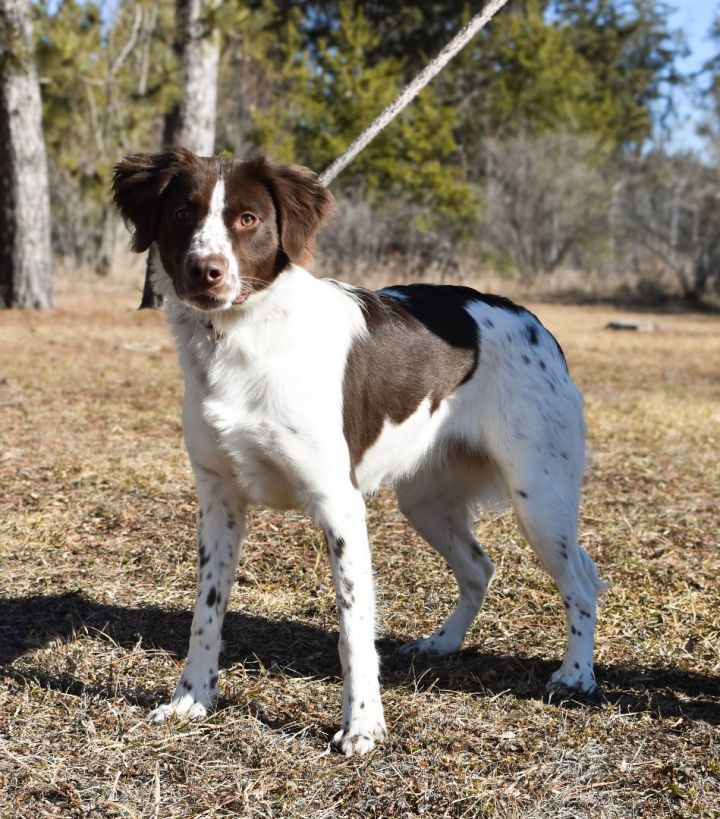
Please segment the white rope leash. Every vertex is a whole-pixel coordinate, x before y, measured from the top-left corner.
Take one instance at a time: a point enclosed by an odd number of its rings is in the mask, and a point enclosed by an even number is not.
[[[491,0],[479,13],[475,15],[441,51],[433,61],[410,83],[402,91],[351,144],[344,153],[319,175],[319,181],[328,186],[342,171],[419,93],[473,37],[478,32],[485,26],[509,0]]]

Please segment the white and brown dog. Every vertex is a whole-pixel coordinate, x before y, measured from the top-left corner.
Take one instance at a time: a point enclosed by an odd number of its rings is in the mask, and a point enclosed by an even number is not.
[[[153,248],[153,286],[163,296],[185,378],[184,433],[199,493],[197,599],[185,668],[170,702],[151,712],[157,722],[173,714],[203,717],[216,700],[221,627],[240,553],[246,510],[250,505],[303,509],[323,528],[327,540],[340,620],[339,650],[344,680],[342,726],[334,742],[346,754],[367,752],[386,736],[375,646],[375,597],[363,497],[387,483],[393,486],[408,522],[446,559],[460,586],[457,607],[435,634],[408,645],[408,651],[456,652],[483,602],[495,567],[471,531],[474,509],[501,493],[512,503],[522,531],[557,584],[566,612],[568,640],[563,661],[549,685],[588,692],[595,688],[592,660],[597,596],[602,587],[596,567],[577,541],[577,517],[584,463],[584,427],[581,395],[570,379],[561,347],[533,314],[507,300],[460,286],[408,285],[372,292],[313,276],[306,270],[315,234],[334,209],[331,194],[305,168],[272,164],[260,157],[246,161],[200,157],[181,149],[126,157],[114,170],[114,199],[134,234],[134,250]]]

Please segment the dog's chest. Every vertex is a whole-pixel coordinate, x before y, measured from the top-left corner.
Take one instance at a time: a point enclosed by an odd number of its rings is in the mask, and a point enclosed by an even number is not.
[[[210,434],[219,450],[232,461],[234,473],[248,499],[255,504],[277,508],[302,507],[302,497],[308,486],[316,483],[312,472],[330,449],[342,475],[349,473],[348,457],[342,430],[342,362],[333,345],[324,345],[324,353],[301,336],[289,345],[271,344],[251,347],[238,344],[236,339],[208,339],[209,345],[186,358],[191,372],[186,372],[186,380],[193,385],[190,396],[191,413]],[[186,437],[194,435],[191,424],[186,423]]]
[[[304,422],[300,422],[297,416],[302,413],[302,406],[297,406],[291,396],[297,392],[282,382],[282,372],[249,364],[229,366],[228,362],[220,360],[209,370],[207,384],[201,402],[202,419],[210,428],[219,447],[232,460],[235,474],[243,486],[244,493],[257,503],[278,508],[285,508],[297,505],[297,488],[293,479],[293,463],[296,459],[297,436],[307,437],[308,433]]]

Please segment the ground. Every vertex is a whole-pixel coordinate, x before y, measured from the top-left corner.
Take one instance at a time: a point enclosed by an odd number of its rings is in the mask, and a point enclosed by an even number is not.
[[[720,612],[718,499],[720,495],[720,317],[687,314],[639,316],[653,332],[613,332],[605,324],[634,316],[601,307],[532,306],[562,343],[576,381],[585,393],[591,455],[582,510],[581,539],[610,585],[599,613],[596,669],[603,696],[579,701],[543,696],[545,680],[560,661],[564,636],[562,605],[509,516],[494,514],[478,522],[478,532],[498,566],[498,577],[461,653],[446,659],[424,660],[395,655],[400,642],[431,633],[454,604],[454,583],[439,559],[408,529],[388,493],[369,501],[369,517],[381,611],[382,687],[390,739],[368,757],[347,760],[328,748],[341,714],[335,603],[322,536],[301,514],[255,511],[226,624],[219,710],[202,723],[147,724],[145,714],[172,691],[186,649],[194,595],[194,493],[180,428],[181,380],[162,315],[134,310],[135,293],[126,286],[78,282],[64,285],[61,309],[45,313],[2,313],[0,325],[0,813],[4,817],[445,817],[617,817],[720,816]]]

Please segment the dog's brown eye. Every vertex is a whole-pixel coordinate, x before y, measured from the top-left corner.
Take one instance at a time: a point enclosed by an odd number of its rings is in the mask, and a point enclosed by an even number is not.
[[[176,210],[173,215],[176,221],[181,222],[187,222],[191,220],[192,214],[189,208],[185,207],[181,207]]]
[[[244,212],[239,218],[238,222],[240,226],[245,228],[250,227],[257,223],[258,220],[256,216],[248,212]]]

